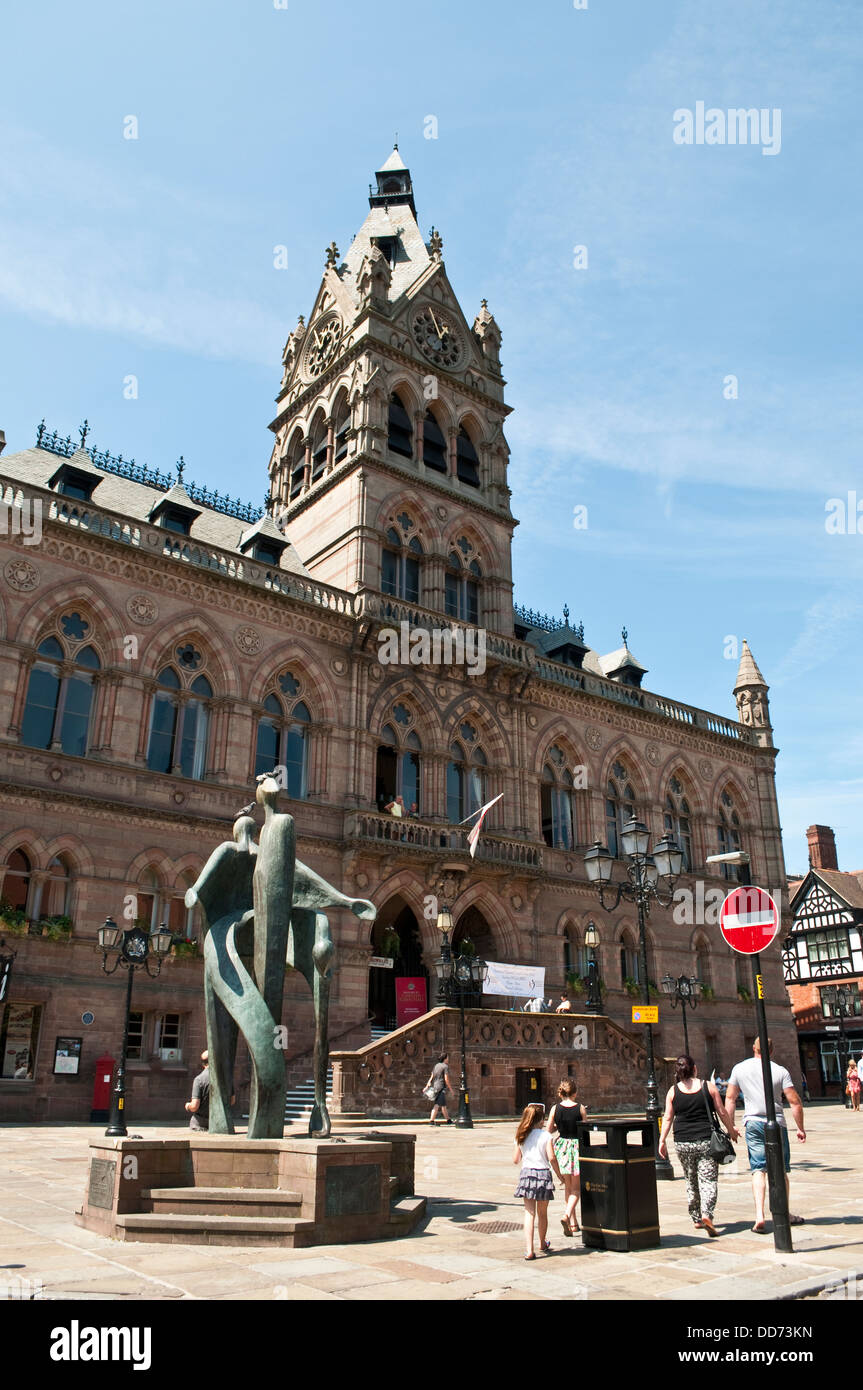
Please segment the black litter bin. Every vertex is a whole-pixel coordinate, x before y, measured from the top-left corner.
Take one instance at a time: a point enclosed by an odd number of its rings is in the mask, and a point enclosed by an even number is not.
[[[617,1251],[627,1251],[654,1247],[660,1244],[653,1124],[640,1117],[618,1118],[589,1119],[578,1127],[581,1191],[581,1225],[584,1246]]]

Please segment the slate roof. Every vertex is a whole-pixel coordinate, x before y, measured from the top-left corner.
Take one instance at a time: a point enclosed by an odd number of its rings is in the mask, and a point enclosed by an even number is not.
[[[76,467],[87,465],[87,471],[100,475],[90,504],[69,498],[63,500],[82,509],[91,506],[94,510],[115,513],[124,519],[149,524],[149,516],[158,503],[177,492],[177,485],[168,493],[93,467],[88,455],[82,450],[66,460],[47,450],[34,447],[0,457],[0,477],[47,489],[49,480],[64,462]],[[201,511],[192,521],[189,535],[192,540],[238,554],[241,537],[250,531],[249,523],[190,501],[187,496],[185,504]],[[280,558],[279,568],[306,578],[311,578],[292,544],[288,543]]]

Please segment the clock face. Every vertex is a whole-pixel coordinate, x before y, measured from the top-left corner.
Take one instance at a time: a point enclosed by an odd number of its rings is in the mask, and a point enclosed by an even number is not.
[[[305,350],[305,371],[309,379],[314,379],[320,375],[334,358],[342,336],[342,325],[337,315],[331,314],[324,317],[309,329],[307,344]]]
[[[413,322],[412,330],[414,339],[425,357],[436,365],[443,368],[452,368],[461,357],[461,344],[456,325],[436,307],[426,306],[417,315]]]

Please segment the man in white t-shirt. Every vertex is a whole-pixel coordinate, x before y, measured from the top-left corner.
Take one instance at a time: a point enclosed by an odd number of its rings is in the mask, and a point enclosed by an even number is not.
[[[757,1037],[753,1043],[753,1057],[735,1065],[729,1079],[726,1096],[726,1112],[733,1125],[737,1097],[742,1091],[744,1102],[744,1124],[757,1219],[752,1229],[757,1233],[765,1233],[765,1201],[767,1189],[767,1168],[765,1142],[765,1129],[768,1116],[765,1099],[760,1041]],[[785,1171],[786,1191],[789,1192],[790,1148],[786,1122],[782,1107],[782,1096],[788,1101],[797,1129],[797,1138],[801,1143],[806,1140],[802,1103],[787,1069],[770,1060],[775,1117],[781,1138]],[[803,1224],[803,1217],[789,1215],[789,1225]],[[773,1043],[768,1040],[772,1060]]]

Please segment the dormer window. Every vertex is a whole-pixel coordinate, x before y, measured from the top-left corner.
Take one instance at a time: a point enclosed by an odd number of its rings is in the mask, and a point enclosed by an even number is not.
[[[201,515],[201,509],[195,506],[182,484],[176,483],[156,504],[151,510],[148,517],[150,523],[179,535],[190,536],[192,522]]]
[[[161,515],[157,524],[170,531],[187,536],[190,534],[191,524],[190,518],[178,510],[170,509],[165,509]]]
[[[278,546],[274,544],[261,541],[255,544],[252,551],[252,557],[259,562],[272,565],[277,567],[279,564],[280,554],[280,550]]]
[[[74,466],[69,463],[65,463],[57,469],[49,480],[48,486],[56,490],[57,494],[77,500],[89,502],[95,489],[102,480],[99,475]]]

